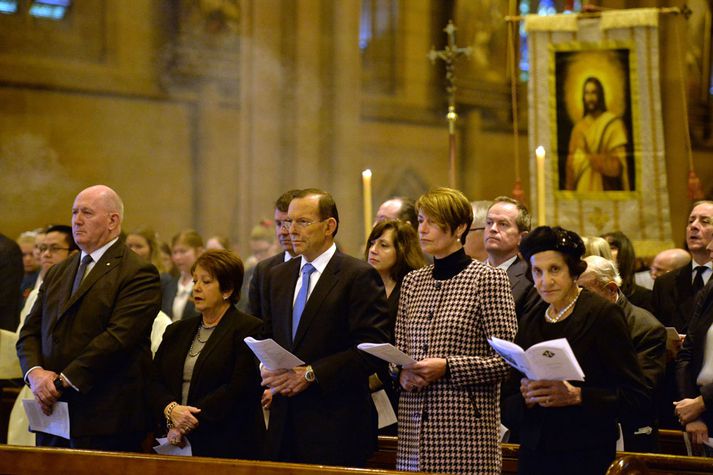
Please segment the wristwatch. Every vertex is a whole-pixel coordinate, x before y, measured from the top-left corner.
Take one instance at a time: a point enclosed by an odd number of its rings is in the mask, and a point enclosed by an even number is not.
[[[316,378],[313,369],[311,365],[306,366],[306,372],[304,373],[304,377],[306,381],[310,383],[314,382]]]
[[[55,388],[59,393],[63,393],[65,389],[60,376],[58,376],[54,379],[53,383]]]

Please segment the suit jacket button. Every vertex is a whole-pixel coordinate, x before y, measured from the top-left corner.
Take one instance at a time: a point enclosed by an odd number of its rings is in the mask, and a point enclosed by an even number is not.
[[[422,422],[427,422],[428,420],[428,411],[426,410],[424,410],[422,416]]]
[[[424,354],[426,354],[427,356],[428,350],[428,345],[426,344],[423,345],[423,350]]]
[[[429,311],[428,314],[427,318],[430,320],[432,320],[434,316],[433,313],[433,311]]]

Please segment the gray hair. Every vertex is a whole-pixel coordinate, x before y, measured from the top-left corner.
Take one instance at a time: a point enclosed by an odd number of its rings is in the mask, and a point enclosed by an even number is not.
[[[588,264],[585,273],[593,275],[598,283],[605,285],[611,282],[616,283],[617,287],[621,287],[622,283],[622,279],[617,268],[617,265],[613,261],[597,255],[591,255],[584,258],[584,261]]]

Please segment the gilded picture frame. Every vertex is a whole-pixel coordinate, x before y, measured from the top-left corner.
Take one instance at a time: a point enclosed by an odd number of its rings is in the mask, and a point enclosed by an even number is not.
[[[638,109],[638,75],[634,50],[630,42],[604,41],[596,43],[575,42],[551,46],[550,65],[550,87],[551,123],[554,124],[552,142],[554,147],[552,164],[555,178],[552,182],[557,199],[624,200],[635,198],[640,191],[640,159]]]

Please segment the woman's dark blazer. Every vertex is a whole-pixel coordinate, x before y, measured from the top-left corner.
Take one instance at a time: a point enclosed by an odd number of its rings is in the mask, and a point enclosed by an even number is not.
[[[221,320],[196,360],[186,404],[202,409],[197,416],[199,427],[187,435],[194,455],[205,456],[254,459],[261,458],[264,427],[260,402],[262,391],[257,364],[252,353],[243,341],[245,337],[258,334],[262,321],[237,310],[231,305]],[[150,391],[151,405],[158,422],[165,431],[164,407],[172,401],[181,402],[182,378],[185,359],[203,317],[199,316],[176,322],[167,327],[161,344],[154,358],[154,369]]]
[[[585,375],[585,382],[570,382],[575,386],[582,387],[582,405],[556,408],[545,408],[538,406],[527,409],[523,407],[524,415],[520,437],[520,443],[532,450],[543,449],[551,451],[562,450],[579,450],[610,446],[612,451],[618,435],[616,422],[624,414],[636,413],[641,408],[650,408],[650,401],[622,309],[618,306],[588,291],[583,289],[571,315],[560,323],[554,324],[546,323],[543,313],[529,314],[520,322],[515,341],[525,349],[539,342],[555,338],[566,337]],[[524,407],[524,401],[518,391],[520,402]]]

